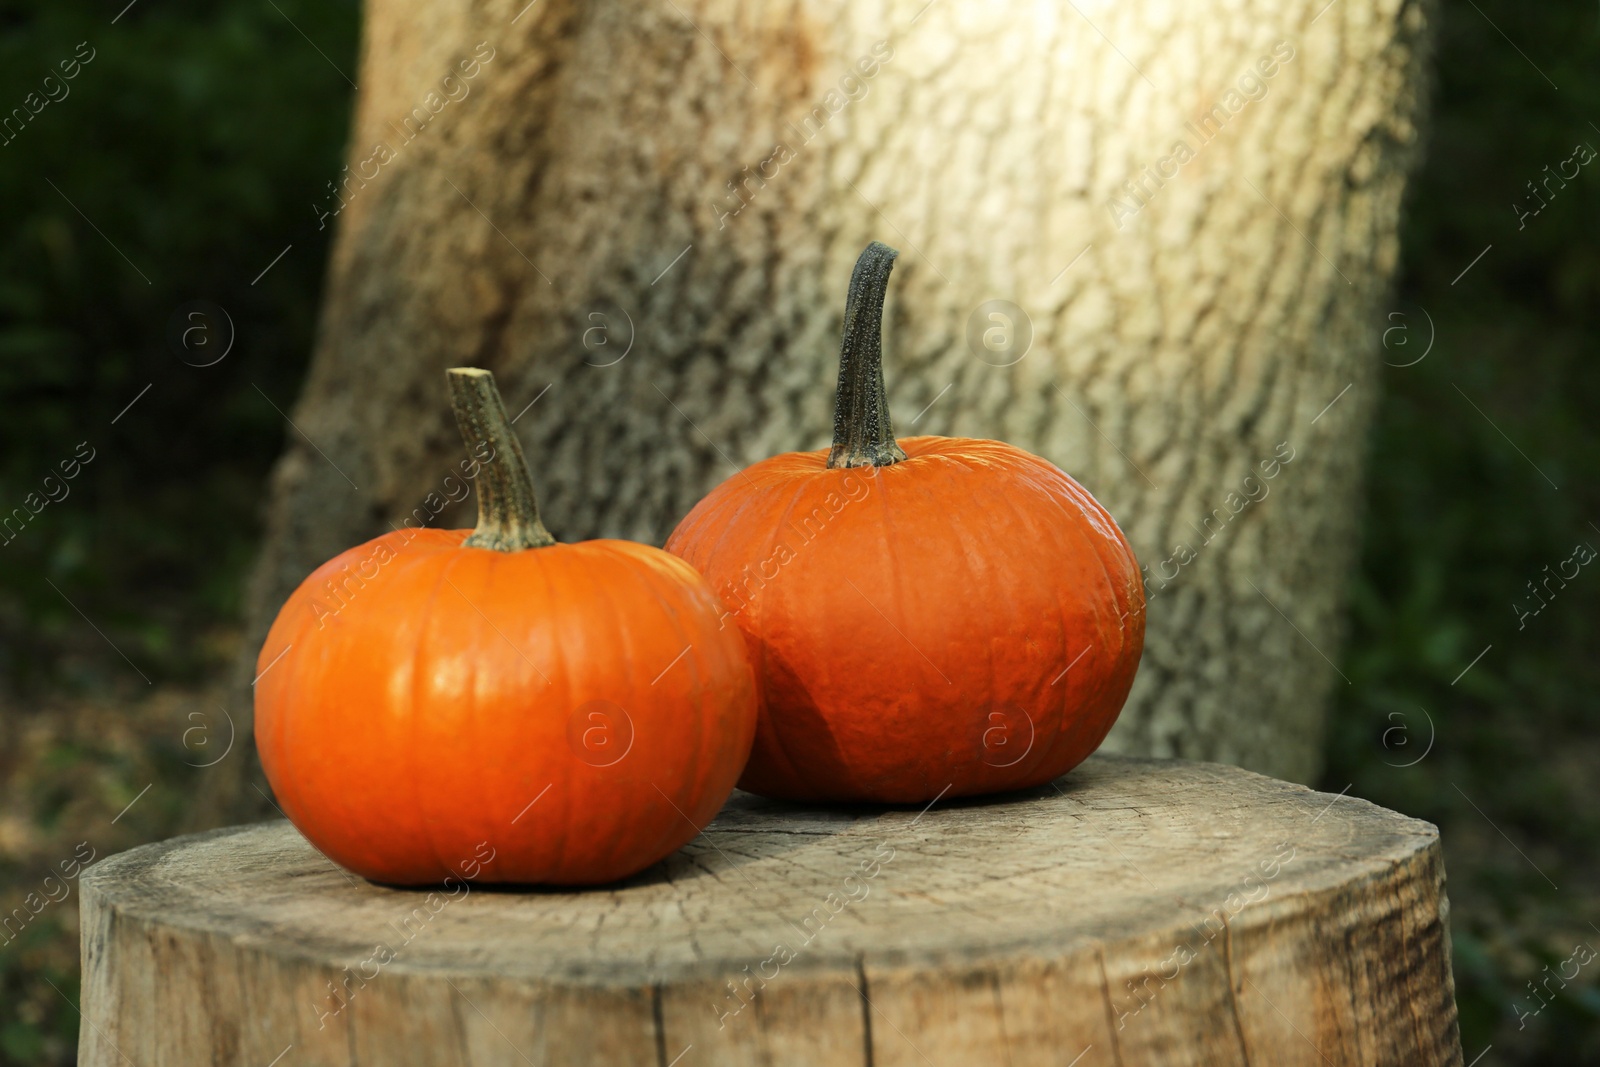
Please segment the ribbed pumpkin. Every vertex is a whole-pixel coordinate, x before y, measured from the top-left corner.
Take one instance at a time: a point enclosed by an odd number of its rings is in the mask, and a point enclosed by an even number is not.
[[[660,860],[695,836],[720,809],[747,760],[757,709],[752,673],[740,635],[719,625],[720,607],[706,582],[684,561],[652,547],[613,539],[558,545],[541,523],[526,464],[489,372],[458,368],[448,372],[456,414],[466,446],[487,460],[475,471],[480,521],[476,530],[401,529],[343,553],[314,572],[286,602],[258,658],[255,734],[264,770],[284,812],[315,846],[341,865],[380,883],[419,884],[466,878],[498,882],[589,884],[616,880]]]
[[[847,297],[832,450],[789,453],[755,464],[716,487],[679,525],[665,545],[705,574],[748,643],[763,701],[755,741],[740,787],[772,797],[801,800],[909,802],[1022,788],[1052,780],[1081,762],[1103,741],[1126,699],[1143,649],[1144,598],[1139,566],[1114,520],[1078,483],[1047,461],[999,441],[925,436],[895,442],[885,396],[880,347],[882,306],[895,251],[874,241],[857,262]]]

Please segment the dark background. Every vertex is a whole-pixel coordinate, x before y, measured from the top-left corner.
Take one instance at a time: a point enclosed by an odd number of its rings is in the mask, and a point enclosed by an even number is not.
[[[0,109],[10,111],[85,40],[95,56],[14,141],[0,148],[0,516],[11,512],[86,441],[95,458],[0,553],[0,915],[58,884],[44,879],[87,848],[99,857],[179,830],[194,786],[230,739],[220,684],[237,649],[241,592],[258,539],[265,478],[281,446],[308,355],[330,230],[318,231],[313,210],[341,165],[360,19],[354,0],[145,1],[84,6],[37,0],[0,6]],[[1492,1063],[1600,1063],[1600,961],[1542,1002],[1527,986],[1553,974],[1581,942],[1600,949],[1599,662],[1595,647],[1600,568],[1586,566],[1539,614],[1520,621],[1512,605],[1585,542],[1600,549],[1597,489],[1600,309],[1599,162],[1586,166],[1535,215],[1527,184],[1600,139],[1600,14],[1593,6],[1445,0],[1439,13],[1434,108],[1424,164],[1409,193],[1399,289],[1373,333],[1389,366],[1371,448],[1361,566],[1351,580],[1349,629],[1321,784],[1439,824],[1446,855],[1464,1056]],[[76,899],[48,905],[14,940],[0,933],[0,1064],[59,1064],[74,1060],[78,998]],[[170,333],[197,299],[225,308],[237,339],[227,357],[209,368],[186,365]],[[213,353],[190,344],[189,364]]]

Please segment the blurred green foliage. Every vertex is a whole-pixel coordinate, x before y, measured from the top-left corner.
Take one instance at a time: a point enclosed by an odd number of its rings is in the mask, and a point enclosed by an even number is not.
[[[1600,1063],[1600,995],[1593,963],[1544,1007],[1525,984],[1569,956],[1580,940],[1600,949],[1600,810],[1594,801],[1600,777],[1600,659],[1595,652],[1600,606],[1600,567],[1590,563],[1565,584],[1553,582],[1538,615],[1518,616],[1539,604],[1527,587],[1556,572],[1580,541],[1600,550],[1600,425],[1593,414],[1600,399],[1600,245],[1600,159],[1534,197],[1527,184],[1576,167],[1575,146],[1600,144],[1600,71],[1592,62],[1600,18],[1594,7],[1448,1],[1442,6],[1433,117],[1424,165],[1409,194],[1400,283],[1384,356],[1394,366],[1416,360],[1434,328],[1434,348],[1419,364],[1389,367],[1370,455],[1362,564],[1354,579],[1343,669],[1353,684],[1337,688],[1324,789],[1351,793],[1439,824],[1445,845],[1458,998],[1466,1060],[1494,1045],[1485,1063]]]
[[[84,630],[80,608],[151,678],[191,677],[206,665],[190,642],[200,621],[232,619],[255,540],[262,479],[282,444],[283,420],[262,395],[288,410],[304,371],[327,248],[310,206],[339,168],[351,89],[333,63],[353,72],[359,10],[356,2],[137,2],[112,24],[123,4],[70,5],[34,0],[6,4],[0,17],[0,108],[22,107],[75,52],[92,57],[0,151],[0,195],[7,217],[0,264],[0,515],[11,515],[83,441],[96,457],[67,486],[70,503],[49,504],[0,550],[0,661],[7,677],[25,684],[43,671],[55,685],[63,636]],[[237,334],[229,356],[209,368],[189,366],[169,338],[174,312],[199,299],[225,308]],[[99,662],[120,675],[125,663],[77,657],[70,665],[93,675]],[[258,283],[251,282],[291,242],[294,246]]]
[[[340,168],[354,72],[360,6],[355,0],[126,0],[92,4],[8,0],[0,7],[0,114],[50,101],[0,147],[0,517],[24,507],[29,515],[58,483],[44,484],[85,441],[95,457],[64,488],[70,494],[0,536],[0,675],[6,713],[47,695],[151,692],[161,682],[189,682],[223,670],[231,645],[215,635],[234,626],[259,529],[260,497],[272,462],[284,443],[285,422],[266,399],[288,411],[305,372],[330,231],[318,232],[311,206]],[[23,768],[40,781],[16,785],[0,806],[0,837],[21,834],[5,816],[31,817],[35,839],[0,852],[0,902],[8,914],[60,855],[70,855],[81,798],[105,799],[94,815],[101,852],[172,831],[174,807],[193,783],[176,741],[102,740],[126,723],[91,723],[88,745],[52,745],[38,766]],[[39,914],[15,941],[0,943],[0,1064],[55,1064],[73,1062],[77,1042],[74,898]],[[172,343],[174,312],[198,299],[223,307],[236,333],[228,357],[203,368],[225,340],[219,333],[205,354]],[[17,777],[27,724],[0,721],[0,780]],[[153,779],[157,786],[106,840],[107,811],[114,813]],[[69,81],[60,61],[91,55]]]
[[[1411,362],[1434,335],[1422,362],[1389,368],[1372,444],[1362,564],[1352,583],[1349,632],[1323,784],[1438,823],[1446,844],[1459,1005],[1467,1060],[1493,1044],[1487,1063],[1600,1063],[1600,1002],[1593,965],[1542,1008],[1525,985],[1585,940],[1600,947],[1600,814],[1592,801],[1600,768],[1600,657],[1594,656],[1600,568],[1587,567],[1521,628],[1512,604],[1584,540],[1599,548],[1599,364],[1586,349],[1600,333],[1600,167],[1588,166],[1520,226],[1513,202],[1534,206],[1526,185],[1600,137],[1600,74],[1591,61],[1600,21],[1592,7],[1444,0],[1428,156],[1409,196],[1402,273],[1384,355],[1393,365]],[[0,277],[0,515],[9,514],[85,441],[96,456],[70,483],[71,505],[49,504],[0,550],[0,663],[10,694],[147,688],[83,618],[91,619],[152,682],[191,682],[222,669],[229,645],[205,635],[233,625],[256,539],[265,476],[284,439],[285,422],[308,356],[327,245],[310,208],[341,164],[359,20],[357,3],[117,1],[92,8],[30,0],[0,9],[0,109],[16,106],[85,41],[95,57],[0,153],[0,197],[7,209]],[[51,911],[0,950],[0,1064],[70,1063],[77,1029],[73,926]],[[74,796],[100,789],[114,810],[134,798],[127,758],[111,745],[55,743],[42,760],[53,777],[26,794],[39,833],[67,840]],[[228,357],[208,368],[186,365],[172,339],[174,313],[194,300],[211,300],[231,316],[236,338]],[[187,761],[172,740],[147,744],[137,776],[159,786],[127,822],[155,834],[175,822]],[[35,873],[8,862],[0,870],[5,903],[24,894]]]

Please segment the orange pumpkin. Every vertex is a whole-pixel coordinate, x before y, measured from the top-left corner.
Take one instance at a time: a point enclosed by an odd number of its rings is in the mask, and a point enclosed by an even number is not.
[[[396,884],[437,883],[445,879],[587,885],[619,879],[658,861],[697,835],[725,802],[747,758],[757,708],[752,671],[738,633],[719,624],[720,608],[707,583],[684,561],[655,548],[615,539],[558,545],[541,523],[525,461],[488,371],[456,368],[448,373],[463,438],[485,463],[462,464],[480,494],[477,531],[401,529],[343,553],[314,572],[286,602],[257,660],[255,734],[264,770],[284,812],[311,842],[336,862],[375,881]]]
[[[665,545],[705,574],[748,643],[762,698],[755,742],[740,787],[765,795],[796,800],[911,802],[1029,787],[1054,779],[1085,759],[1105,739],[1129,692],[1143,647],[1144,597],[1139,566],[1113,518],[1074,480],[1045,460],[1002,442],[927,436],[895,441],[885,399],[880,350],[882,304],[895,252],[874,241],[857,262],[846,304],[833,449],[778,455],[727,479],[689,513]]]

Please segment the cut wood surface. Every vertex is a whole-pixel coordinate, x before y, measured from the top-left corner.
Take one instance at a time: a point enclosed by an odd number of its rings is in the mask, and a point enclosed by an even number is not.
[[[584,891],[510,890],[465,880],[438,890],[380,888],[334,867],[284,821],[229,828],[141,847],[98,863],[82,875],[84,1011],[79,1060],[86,1065],[631,1065],[836,1064],[905,1065],[1460,1064],[1441,853],[1436,828],[1347,796],[1331,796],[1222,765],[1097,756],[1055,783],[1023,794],[936,803],[926,809],[805,808],[738,793],[706,832],[667,861],[620,885]]]

